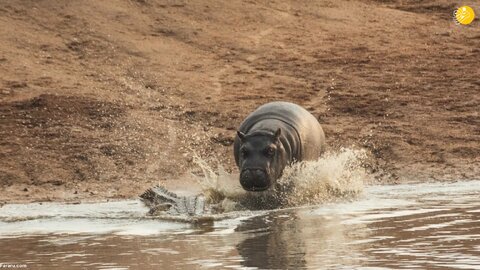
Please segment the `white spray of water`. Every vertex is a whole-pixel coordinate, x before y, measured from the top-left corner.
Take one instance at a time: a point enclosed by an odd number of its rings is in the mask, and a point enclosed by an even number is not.
[[[199,166],[203,173],[203,177],[197,177],[198,182],[202,188],[202,192],[209,204],[218,204],[221,210],[227,212],[237,209],[239,198],[245,197],[246,193],[240,185],[238,179],[238,174],[231,174],[227,173],[221,164],[218,165],[217,172],[203,159],[194,153],[193,158],[193,162]]]
[[[325,153],[322,157],[315,161],[304,161],[285,168],[283,175],[277,182],[275,189],[263,192],[247,192],[242,189],[238,180],[238,174],[228,174],[220,164],[216,171],[198,156],[194,154],[194,161],[202,170],[204,176],[198,179],[208,203],[217,204],[224,211],[238,210],[240,206],[251,200],[255,200],[260,203],[284,207],[293,207],[305,205],[318,204],[338,200],[352,199],[362,192],[365,183],[369,181],[371,177],[367,172],[363,165],[367,158],[366,151],[347,148],[343,148],[338,151]]]
[[[282,177],[278,182],[284,186],[291,186],[291,189],[287,189],[283,196],[288,206],[297,206],[309,204],[316,204],[339,199],[351,199],[355,197],[363,191],[364,184],[369,181],[370,176],[362,165],[365,161],[367,157],[365,150],[356,150],[347,148],[343,148],[336,152],[330,152],[326,153],[319,159],[315,161],[305,161],[286,168]]]

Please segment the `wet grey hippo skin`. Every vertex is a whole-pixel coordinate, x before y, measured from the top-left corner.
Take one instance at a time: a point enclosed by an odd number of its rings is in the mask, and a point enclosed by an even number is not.
[[[269,189],[281,175],[286,166],[296,161],[313,160],[317,159],[325,150],[325,138],[323,130],[315,117],[299,105],[287,102],[271,102],[261,106],[249,115],[240,125],[234,143],[234,152],[235,160],[240,172],[240,182],[243,188],[248,191],[263,191]]]

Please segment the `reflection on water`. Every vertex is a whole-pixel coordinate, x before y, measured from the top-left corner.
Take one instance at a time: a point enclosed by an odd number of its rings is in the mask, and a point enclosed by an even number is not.
[[[346,203],[335,203],[314,207],[243,213],[236,218],[223,220],[207,225],[193,225],[167,222],[142,218],[145,209],[135,201],[85,205],[7,205],[0,209],[0,259],[0,263],[24,263],[31,269],[198,269],[211,268],[216,269],[249,267],[263,269],[414,269],[480,269],[480,181],[440,183],[366,187],[362,199]]]

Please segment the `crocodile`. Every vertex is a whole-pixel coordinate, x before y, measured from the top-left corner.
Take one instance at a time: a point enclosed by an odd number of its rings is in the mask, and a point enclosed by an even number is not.
[[[219,197],[214,199],[215,203],[206,199],[204,194],[188,196],[181,196],[168,190],[164,186],[157,185],[147,190],[139,196],[141,200],[149,209],[147,215],[154,217],[171,220],[195,222],[213,219],[221,219],[227,217],[229,211],[250,210],[261,210],[279,208],[285,203],[281,198],[284,196],[277,196],[282,193],[269,193],[263,194],[253,193],[249,193],[239,198],[230,198],[234,200],[227,199],[223,196],[218,194],[213,195]],[[225,208],[227,200],[229,203],[227,212]],[[217,216],[221,214],[224,216]]]
[[[177,216],[190,217],[207,215],[212,213],[212,207],[208,207],[204,196],[200,195],[190,196],[180,196],[168,190],[164,187],[158,185],[147,190],[142,194],[140,196],[142,202],[150,209],[147,215],[154,216],[158,216],[164,214],[171,216]]]

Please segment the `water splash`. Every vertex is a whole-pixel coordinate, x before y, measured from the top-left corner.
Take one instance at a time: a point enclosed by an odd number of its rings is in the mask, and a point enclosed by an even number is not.
[[[233,174],[227,173],[221,164],[218,164],[216,171],[203,159],[195,153],[193,156],[193,162],[203,171],[203,177],[195,177],[202,188],[202,192],[206,199],[207,203],[213,204],[217,204],[219,209],[226,212],[235,210],[239,207],[238,202],[248,194],[240,185],[238,179],[238,174]]]
[[[325,153],[322,157],[315,161],[304,161],[285,168],[283,175],[277,182],[274,188],[263,192],[247,192],[243,190],[238,181],[238,174],[228,174],[220,164],[215,171],[207,162],[195,154],[193,160],[201,169],[204,176],[197,178],[202,188],[203,194],[211,204],[217,204],[222,211],[242,210],[246,208],[264,209],[282,207],[293,207],[317,204],[338,200],[344,200],[353,199],[361,193],[365,184],[372,178],[363,165],[366,161],[367,155],[365,150],[343,148],[337,151]]]
[[[340,199],[352,199],[362,192],[364,185],[371,177],[363,165],[367,158],[366,150],[360,150],[347,148],[343,148],[338,151],[325,153],[321,158],[315,161],[305,161],[286,168],[282,177],[279,181],[280,185],[288,187],[282,195],[288,206],[299,206],[309,204],[317,204]]]

